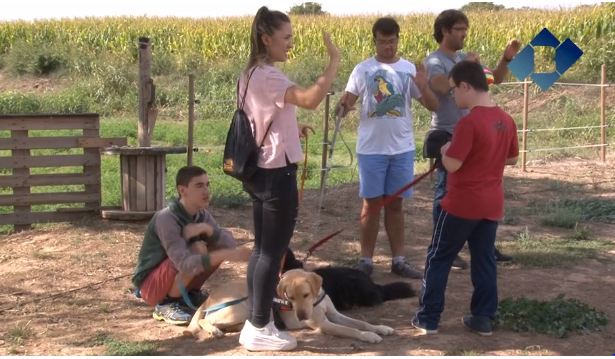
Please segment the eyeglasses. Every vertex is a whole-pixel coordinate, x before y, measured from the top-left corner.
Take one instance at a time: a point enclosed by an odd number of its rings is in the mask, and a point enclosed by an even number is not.
[[[468,31],[468,27],[462,26],[455,26],[451,28],[452,30],[457,31]]]
[[[388,39],[376,39],[375,42],[378,45],[382,46],[391,45],[396,45],[400,39],[397,37],[394,38]]]
[[[451,86],[453,87],[450,87],[448,94],[449,96],[453,96],[454,94],[454,89],[459,87],[455,85]]]

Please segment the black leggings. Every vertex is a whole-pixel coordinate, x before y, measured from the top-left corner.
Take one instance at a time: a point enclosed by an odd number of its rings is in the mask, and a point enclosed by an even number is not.
[[[270,314],[282,258],[288,246],[294,230],[298,209],[298,197],[296,173],[298,165],[292,164],[282,168],[272,169],[259,169],[250,180],[244,183],[244,188],[251,196],[253,203],[253,210],[255,239],[254,248],[249,261],[247,274],[249,306],[250,310],[249,320],[256,328],[263,328],[270,320]]]

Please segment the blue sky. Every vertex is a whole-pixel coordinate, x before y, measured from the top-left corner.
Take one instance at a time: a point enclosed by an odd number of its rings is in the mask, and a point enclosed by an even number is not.
[[[304,2],[304,0],[266,0],[262,1],[246,0],[201,1],[187,0],[30,0],[16,0],[10,1],[4,0],[0,15],[0,20],[28,20],[48,18],[65,18],[95,16],[114,16],[131,15],[196,17],[197,18],[207,17],[253,15],[260,6],[265,5],[275,10],[288,11],[291,6]],[[459,8],[468,1],[428,1],[414,2],[407,0],[392,0],[382,3],[371,0],[322,0],[316,2],[320,3],[325,11],[338,15],[363,14],[403,14],[419,12],[431,12],[436,13],[449,8]],[[517,7],[528,6],[546,8],[572,7],[581,4],[594,4],[600,2],[594,1],[549,1],[535,0],[533,1],[520,1],[494,2],[509,7]]]

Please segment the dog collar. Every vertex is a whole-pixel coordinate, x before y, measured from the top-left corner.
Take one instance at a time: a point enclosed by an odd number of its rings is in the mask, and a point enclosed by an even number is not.
[[[324,290],[322,288],[319,293],[320,295],[317,301],[315,301],[313,306],[315,307],[323,301],[326,296],[326,294]]]
[[[274,296],[273,301],[279,309],[281,311],[288,311],[292,310],[292,303],[289,301],[281,298],[275,297]],[[321,289],[319,293],[319,298],[314,302],[313,306],[315,307],[323,301],[326,296],[326,293]]]

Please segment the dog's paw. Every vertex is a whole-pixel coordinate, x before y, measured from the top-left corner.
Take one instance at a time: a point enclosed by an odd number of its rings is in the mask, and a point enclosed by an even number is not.
[[[366,332],[361,332],[360,336],[360,340],[370,343],[374,344],[382,341],[382,337],[381,337],[377,334],[372,332],[364,331]]]
[[[210,334],[216,338],[220,338],[224,336],[225,336],[225,332],[216,327],[212,327],[211,329],[210,327]]]
[[[374,328],[375,328],[375,332],[381,335],[382,335],[386,336],[391,335],[394,333],[394,329],[390,327],[383,325],[375,325]]]

